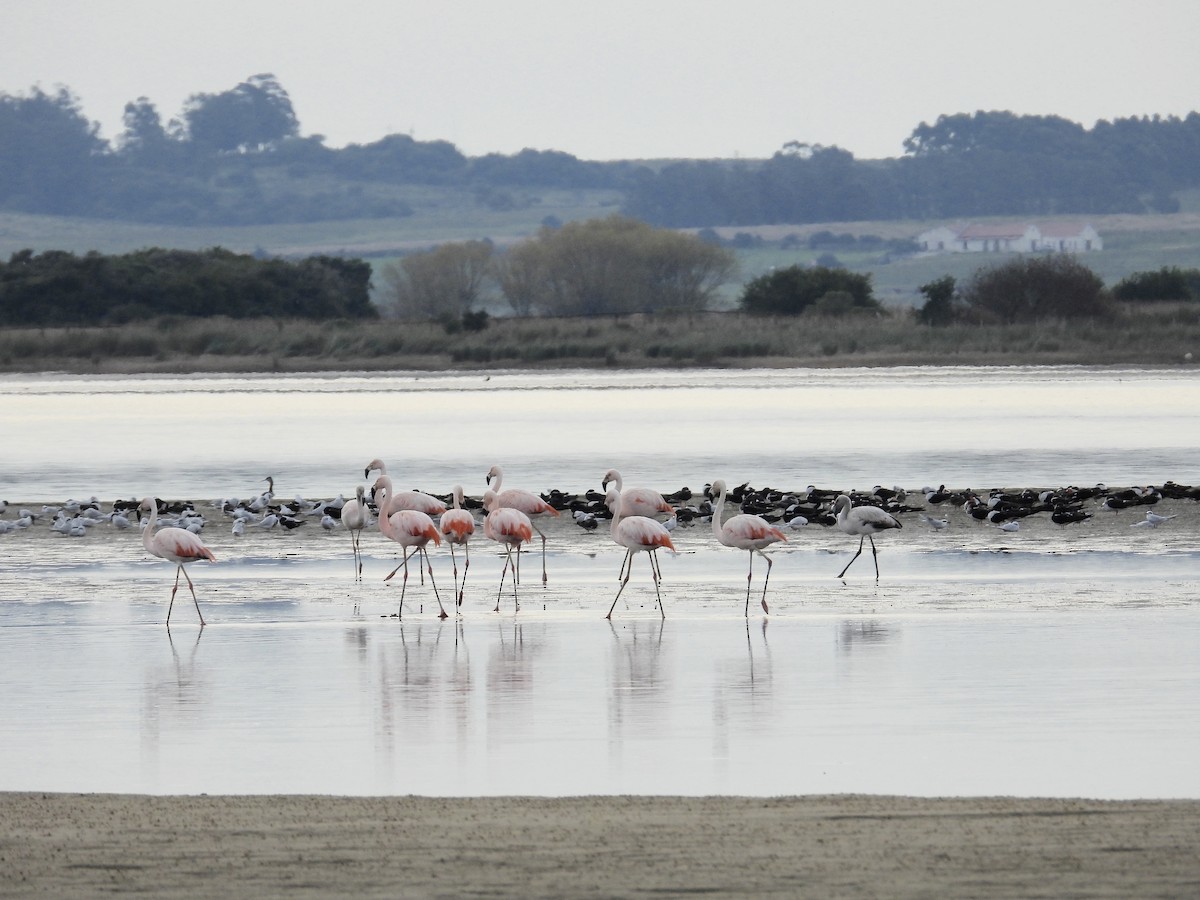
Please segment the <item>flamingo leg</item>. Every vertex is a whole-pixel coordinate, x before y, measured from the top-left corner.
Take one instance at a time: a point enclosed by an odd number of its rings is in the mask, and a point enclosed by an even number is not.
[[[631,572],[631,565],[628,567],[630,571],[626,572],[622,581],[619,589],[605,618],[611,621],[611,616],[617,602],[630,578]],[[626,561],[631,561],[632,551],[627,551],[626,556]],[[625,571],[626,568],[623,562],[622,571]]]
[[[504,578],[508,570],[511,559],[511,547],[506,552],[506,561],[502,571],[494,612],[499,612],[499,608],[500,598],[502,594]]]
[[[767,588],[772,566],[772,559],[761,551],[757,551],[766,561],[768,566],[768,570],[765,578],[761,605],[764,612],[769,614],[768,604],[766,600]]]
[[[539,535],[541,539],[542,549],[542,560],[543,570],[542,577],[543,585],[545,586],[548,580],[546,566],[546,538],[543,532],[535,526],[532,526]]]
[[[657,549],[649,551],[648,555],[651,562],[652,574],[656,583],[656,587],[662,580],[662,576],[660,564],[657,558]],[[660,610],[661,608],[661,600],[660,602]]]
[[[425,559],[427,568],[429,572],[431,585],[434,591],[436,599],[439,605],[439,618],[444,619],[448,617],[448,613],[445,610],[438,591],[436,585],[430,559],[428,553],[427,548],[421,548],[421,552]]]
[[[662,604],[660,590],[661,573],[657,568],[656,551],[651,550],[648,555],[652,574],[652,579],[654,583],[656,593],[656,597],[661,616],[665,621],[665,610]]]
[[[519,611],[519,600],[517,586],[519,582],[520,550],[520,546],[517,549],[517,557],[516,566],[512,569],[513,578],[514,600],[514,612]]]
[[[407,583],[409,575],[407,563],[408,561],[408,554],[405,554],[401,565],[404,571],[402,583],[402,592],[399,604],[398,613],[398,618],[402,620],[402,613]],[[391,578],[390,574],[387,578]],[[393,575],[396,573],[393,570]]]
[[[182,564],[178,567],[183,573],[184,577],[187,581],[193,598],[194,604],[202,626],[207,625],[200,610],[194,589],[194,585],[191,581],[189,576]]]
[[[880,576],[877,558],[877,551],[873,540],[873,536],[868,535],[872,550],[875,567],[877,582]]]
[[[860,539],[860,545],[857,552],[847,565],[837,577],[842,578],[851,565],[858,557],[861,553],[863,548],[863,543],[867,535],[863,535]]]
[[[385,581],[389,581],[399,572],[402,567],[405,569],[405,577],[407,577],[407,563],[410,556],[418,550],[414,547],[406,550],[402,562],[383,579]]]
[[[469,544],[464,546],[465,561],[463,573],[462,585],[459,591],[457,599],[457,606],[461,608],[463,601],[463,594],[465,590],[465,586],[469,569],[470,562],[469,557]]]
[[[455,595],[457,602],[456,606],[461,606],[461,594],[459,590],[458,573],[454,542],[450,542],[450,547],[452,558],[453,573],[455,585]]]
[[[173,603],[179,584],[179,576],[182,571],[182,564],[177,564],[177,573],[173,589],[172,589],[168,611],[167,618],[166,620],[168,625],[172,609],[173,609]]]
[[[627,551],[622,562],[621,568],[618,574],[618,582],[622,579],[625,574],[626,566],[631,563],[631,553]]]
[[[745,608],[745,616],[748,617],[748,609],[752,576],[752,569],[753,565],[754,551],[751,549],[749,556],[749,564],[747,580],[747,590]]]
[[[361,581],[362,577],[362,566],[358,538],[360,533],[355,530],[351,530],[353,562],[356,572],[356,581]]]

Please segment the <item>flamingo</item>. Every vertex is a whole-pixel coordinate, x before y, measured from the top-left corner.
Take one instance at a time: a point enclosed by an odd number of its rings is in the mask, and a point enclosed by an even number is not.
[[[764,613],[769,613],[766,595],[773,561],[762,550],[777,541],[787,541],[785,534],[760,516],[747,514],[737,514],[722,524],[721,520],[728,486],[720,478],[711,484],[711,491],[715,499],[712,518],[713,534],[722,545],[750,551],[745,614],[747,618],[752,576],[753,557],[756,552],[767,562],[768,568],[764,583],[761,605]]]
[[[440,515],[446,511],[446,506],[443,502],[428,494],[419,491],[406,490],[393,492],[386,511],[390,514],[403,509],[415,510],[432,517]],[[364,478],[369,478],[372,471],[379,471],[381,477],[387,475],[386,467],[380,459],[376,458],[370,461],[364,471]],[[380,506],[381,516],[384,508]]]
[[[469,565],[469,541],[475,529],[475,520],[470,512],[462,508],[464,493],[462,485],[455,485],[452,491],[452,508],[442,514],[439,524],[440,533],[446,538],[451,550],[457,597],[456,607],[461,607]],[[455,548],[456,544],[464,547],[465,562],[461,589],[459,586]]]
[[[511,508],[517,509],[530,518],[545,514],[557,517],[560,512],[536,495],[528,491],[517,489],[502,490],[503,471],[499,465],[493,465],[487,474],[486,481],[492,495],[492,506],[486,502],[487,494],[485,494],[485,508],[490,512],[494,507]],[[531,526],[541,537],[543,570],[543,585],[547,582],[545,554],[546,550],[546,538],[543,532],[530,522]]]
[[[663,546],[674,553],[675,549],[668,531],[662,524],[651,518],[640,515],[624,515],[622,511],[626,501],[620,489],[615,486],[607,490],[605,501],[606,505],[612,513],[611,534],[615,542],[626,548],[626,552],[619,575],[625,576],[605,618],[610,620],[617,601],[629,580],[632,572],[632,561],[634,554],[644,551],[648,553],[660,614],[665,620],[665,611],[662,604],[659,586],[662,578],[656,555],[658,549]]]
[[[368,523],[369,515],[367,504],[365,498],[365,488],[361,485],[356,488],[356,496],[353,500],[347,501],[342,505],[340,519],[342,526],[350,532],[352,540],[352,550],[356,573],[356,581],[362,581],[362,566],[360,542],[361,538],[361,533]]]
[[[388,514],[382,511],[387,510],[392,491],[391,479],[385,475],[379,477],[374,484],[374,490],[384,498],[379,503],[381,512],[378,520],[380,530],[385,536],[399,544],[404,550],[402,561],[384,580],[390,580],[402,567],[404,571],[398,618],[402,618],[403,603],[409,574],[407,565],[409,557],[418,553],[424,556],[440,611],[439,618],[443,619],[448,617],[436,588],[432,567],[428,557],[427,546],[430,541],[439,546],[441,538],[430,517],[421,511],[404,509]]]
[[[496,506],[488,512],[483,527],[485,536],[490,539],[505,546],[506,554],[506,562],[502,572],[494,611],[499,613],[499,604],[505,575],[511,566],[514,592],[514,609],[519,611],[519,600],[517,596],[517,568],[512,559],[512,551],[515,546],[518,551],[518,562],[521,543],[531,543],[534,529],[528,516],[523,512],[515,508]]]
[[[838,529],[847,534],[860,536],[860,544],[857,552],[838,576],[842,578],[850,566],[862,552],[864,540],[870,539],[874,559],[877,581],[879,576],[876,548],[873,539],[873,534],[892,529],[898,529],[903,526],[896,518],[878,507],[868,506],[853,507],[850,497],[842,493],[835,499],[834,512]]]
[[[184,567],[185,563],[204,558],[215,563],[215,556],[194,533],[177,527],[165,527],[157,532],[158,516],[157,504],[153,498],[144,498],[139,505],[139,511],[148,509],[150,513],[148,524],[142,532],[142,539],[145,550],[152,555],[177,564],[177,573],[169,604],[167,619],[168,624],[179,582],[180,572],[187,580],[202,628],[206,623],[199,607],[193,584]]]
[[[642,516],[652,518],[659,513],[675,514],[675,510],[659,493],[651,489],[635,487],[623,488],[622,476],[616,469],[609,469],[602,478],[602,489],[606,489],[610,483],[614,484],[621,497],[621,515],[626,516]]]

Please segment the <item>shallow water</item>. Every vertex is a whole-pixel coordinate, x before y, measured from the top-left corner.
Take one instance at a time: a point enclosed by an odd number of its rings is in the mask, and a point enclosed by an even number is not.
[[[867,550],[841,581],[834,577],[855,550],[852,539],[818,525],[796,530],[773,554],[767,617],[758,608],[761,559],[746,619],[746,555],[717,546],[703,526],[675,530],[679,556],[662,558],[664,621],[643,558],[608,623],[621,555],[609,538],[562,521],[549,525],[548,585],[539,585],[537,553],[525,557],[518,613],[508,587],[493,613],[503,558],[477,538],[460,619],[437,620],[433,589],[411,574],[403,620],[396,619],[401,580],[381,581],[398,560],[377,532],[365,536],[365,582],[353,583],[348,536],[309,524],[294,532],[251,532],[238,540],[212,507],[204,537],[220,562],[189,567],[209,627],[200,630],[186,584],[164,629],[172,567],[143,553],[137,534],[99,525],[77,540],[37,527],[0,536],[0,790],[395,794],[776,794],[834,792],[1199,798],[1200,676],[1200,511],[1193,501],[1163,501],[1155,510],[1179,517],[1158,529],[1132,527],[1140,512],[1104,513],[1065,529],[1037,516],[1009,535],[941,506],[952,526],[935,533],[910,514],[902,531],[879,537],[879,582]],[[712,480],[867,488],[872,484],[1039,485],[1195,481],[1199,382],[1193,374],[1062,370],[864,370],[844,372],[498,374],[484,376],[198,379],[0,378],[0,413],[23,439],[7,441],[0,497],[56,504],[71,496],[249,497],[273,473],[281,496],[350,493],[367,459],[380,454],[417,486],[442,492],[457,481],[478,496],[487,466],[502,461],[514,485],[585,490],[615,463],[629,480],[669,488]],[[449,605],[454,587],[445,548],[432,555],[439,594]],[[435,416],[428,427],[405,426],[399,412]]]
[[[499,462],[512,483],[538,490],[595,488],[604,471],[615,466],[630,480],[672,490],[684,484],[697,488],[717,477],[785,487],[949,484],[966,487],[1158,482],[1197,476],[1200,421],[1200,370],[1016,368],[591,372],[391,375],[103,377],[0,375],[0,416],[6,435],[0,496],[13,501],[79,496],[124,497],[154,493],[186,497],[246,496],[261,490],[263,476],[274,475],[279,496],[327,496],[352,491],[367,460],[383,457],[401,484],[443,493],[460,481],[470,494],[483,491],[486,469]]]

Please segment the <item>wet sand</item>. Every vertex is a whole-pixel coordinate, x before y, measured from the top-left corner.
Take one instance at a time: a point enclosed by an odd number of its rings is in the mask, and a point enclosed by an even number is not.
[[[1180,897],[1200,893],[1200,801],[1117,801],[991,798],[932,799],[851,795],[778,798],[599,797],[450,799],[411,797],[216,796],[185,797],[0,793],[0,897],[78,897],[139,892],[158,897],[233,896],[611,896],[708,894],[722,896]]]

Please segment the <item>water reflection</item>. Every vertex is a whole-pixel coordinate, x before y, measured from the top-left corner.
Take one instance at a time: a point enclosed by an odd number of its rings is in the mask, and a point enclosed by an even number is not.
[[[662,654],[663,639],[667,628],[666,619],[659,618],[655,621],[627,620],[617,624],[609,621],[608,626],[613,640],[610,649],[608,671],[608,722],[611,733],[610,740],[623,738],[627,724],[639,725],[654,721],[658,710],[670,686],[670,681],[664,670]]]
[[[493,633],[496,637],[489,647],[486,665],[486,723],[489,747],[529,734],[536,722],[535,683],[536,665],[543,652],[546,636],[546,623],[527,623],[515,618],[496,622]]]
[[[210,685],[203,676],[203,669],[197,674],[196,658],[204,631],[203,627],[197,630],[195,638],[182,637],[178,646],[170,627],[166,629],[170,661],[148,665],[144,671],[139,731],[142,765],[150,776],[159,773],[162,767],[161,748],[163,732],[171,733],[178,729],[188,731],[201,727],[203,716],[210,704]]]
[[[895,639],[897,632],[897,628],[878,619],[847,619],[839,623],[837,635],[837,647],[840,654],[849,655],[855,651],[885,644]]]
[[[1110,608],[1095,612],[825,616],[630,618],[609,622],[571,612],[500,618],[407,622],[377,617],[334,624],[212,626],[194,634],[141,625],[0,627],[0,790],[76,790],[154,792],[300,792],[375,794],[777,793],[835,791],[1186,795],[1200,786],[1183,749],[1200,741],[1200,724],[1185,712],[1194,704],[1194,684],[1178,675],[1193,651],[1200,622],[1193,607],[1137,610]],[[1164,749],[1168,762],[1152,771],[1119,763]],[[1087,745],[1095,766],[1071,765],[1079,745]]]

